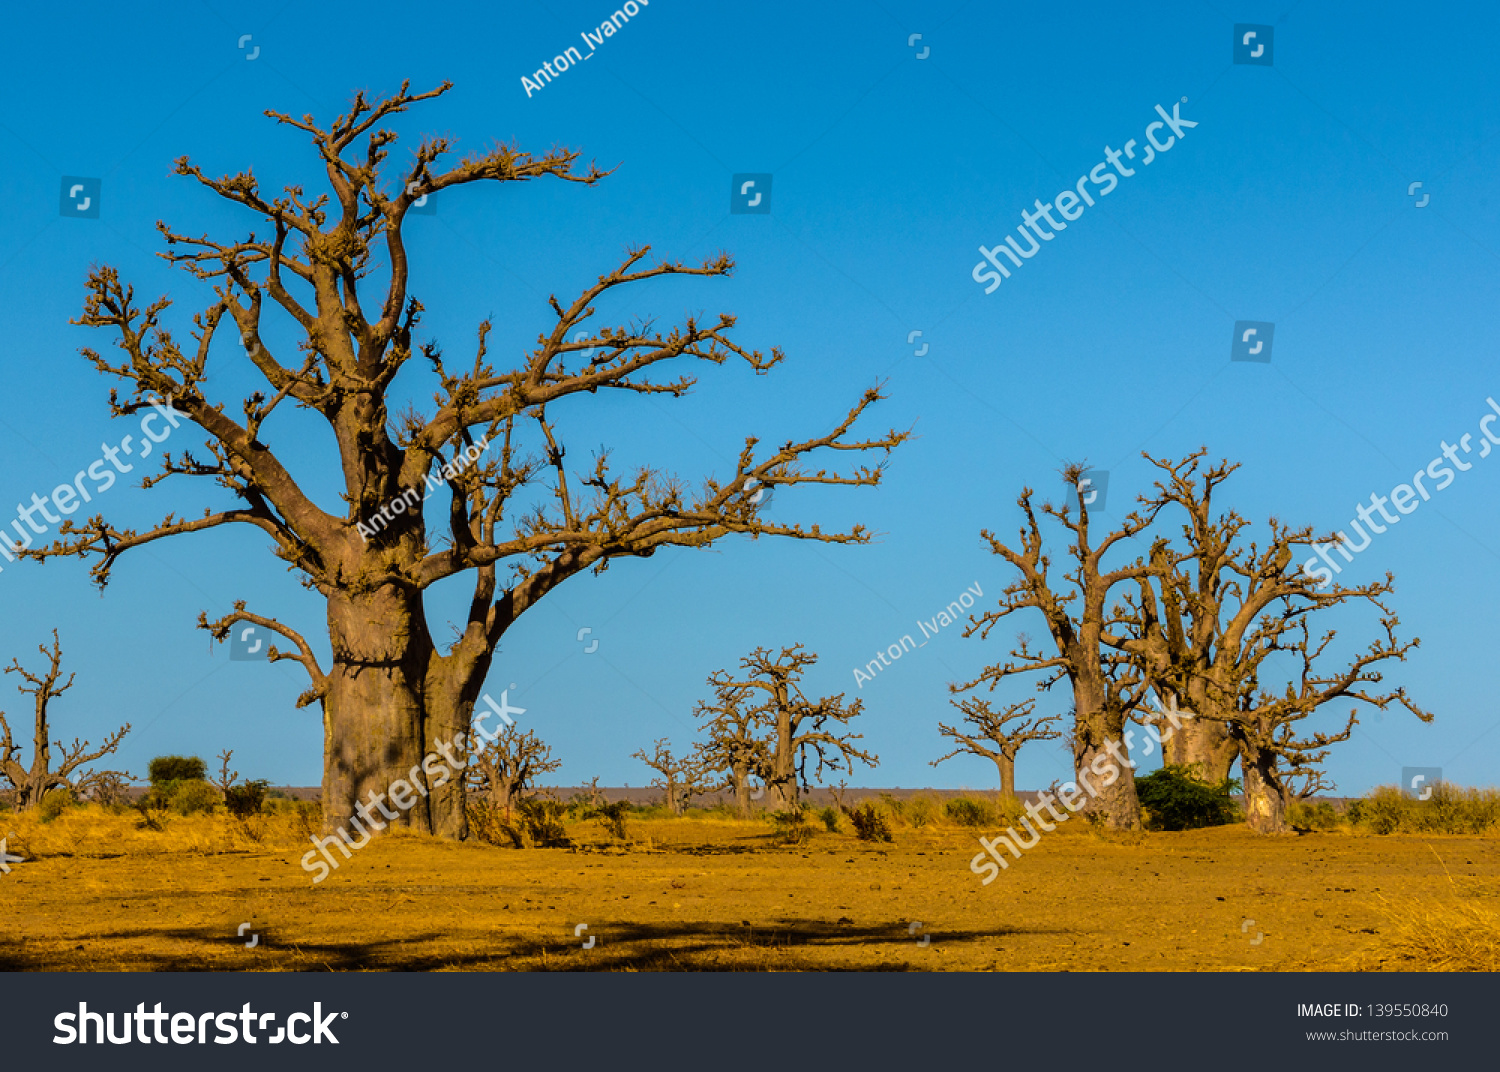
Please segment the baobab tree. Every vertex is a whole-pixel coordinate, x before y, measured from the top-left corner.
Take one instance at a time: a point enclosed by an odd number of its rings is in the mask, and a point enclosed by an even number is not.
[[[1289,600],[1310,612],[1385,593],[1389,585],[1317,587],[1316,579],[1295,566],[1296,551],[1315,542],[1311,527],[1293,529],[1271,518],[1264,547],[1243,538],[1249,522],[1233,510],[1214,515],[1214,492],[1240,467],[1224,461],[1206,467],[1202,448],[1178,462],[1142,455],[1162,472],[1154,493],[1143,500],[1155,508],[1182,512],[1181,544],[1162,538],[1152,546],[1153,574],[1139,578],[1137,595],[1126,595],[1114,635],[1117,648],[1136,656],[1162,698],[1197,716],[1163,739],[1164,763],[1197,767],[1200,778],[1216,784],[1228,778],[1239,751],[1230,738],[1225,715],[1238,706],[1238,696],[1224,683],[1244,677],[1235,667],[1258,620],[1280,602]]]
[[[1385,660],[1401,660],[1419,641],[1401,644],[1395,636],[1396,619],[1382,601],[1393,589],[1393,577],[1359,586],[1323,583],[1295,565],[1299,549],[1316,542],[1312,528],[1291,529],[1272,518],[1264,547],[1242,537],[1249,523],[1232,510],[1214,516],[1213,492],[1239,467],[1225,462],[1199,469],[1207,451],[1199,450],[1178,463],[1144,456],[1164,473],[1155,494],[1142,500],[1152,509],[1179,508],[1185,515],[1181,549],[1162,538],[1151,547],[1152,572],[1137,579],[1138,594],[1124,598],[1106,641],[1135,658],[1155,690],[1194,716],[1163,742],[1164,762],[1197,767],[1201,778],[1216,784],[1226,779],[1236,758],[1241,761],[1248,824],[1264,833],[1284,832],[1289,775],[1322,761],[1330,745],[1348,739],[1355,716],[1343,732],[1298,738],[1292,726],[1324,704],[1348,696],[1382,707],[1398,702],[1427,721],[1433,717],[1412,704],[1401,690],[1371,694],[1362,687],[1381,679],[1370,667]],[[1325,660],[1331,633],[1311,647],[1307,621],[1318,612],[1363,600],[1379,608],[1385,637],[1341,670],[1316,670],[1312,663]],[[1281,653],[1302,663],[1284,698],[1265,692],[1262,672],[1274,666]]]
[[[1030,487],[1017,500],[1025,520],[1014,549],[986,530],[981,533],[993,550],[1020,574],[1001,594],[998,608],[972,619],[963,635],[986,639],[999,622],[1022,610],[1041,614],[1055,655],[1034,647],[1023,633],[1007,662],[987,666],[975,680],[954,687],[954,691],[969,691],[986,682],[991,689],[1015,675],[1045,673],[1037,688],[1044,691],[1066,679],[1071,688],[1074,713],[1070,736],[1077,782],[1089,793],[1081,810],[1115,829],[1138,829],[1142,818],[1129,768],[1124,733],[1126,724],[1149,698],[1149,683],[1130,657],[1112,647],[1107,631],[1110,595],[1115,586],[1148,577],[1155,567],[1141,558],[1112,569],[1105,567],[1104,558],[1119,545],[1148,529],[1160,507],[1148,504],[1141,512],[1131,512],[1120,526],[1095,541],[1086,496],[1078,495],[1076,518],[1070,505],[1042,504],[1041,511],[1054,519],[1073,536],[1067,552],[1072,569],[1054,581]],[[1078,487],[1087,467],[1073,463],[1062,473],[1070,489]]]
[[[638,759],[656,772],[659,776],[649,784],[664,791],[664,804],[674,816],[681,816],[692,797],[702,790],[701,780],[706,771],[695,753],[675,758],[671,752],[668,739],[662,738],[654,742],[653,752],[649,754],[642,750],[633,753],[632,758]]]
[[[142,303],[113,266],[92,269],[80,324],[108,331],[123,356],[115,362],[90,349],[82,351],[100,373],[125,385],[110,401],[115,416],[162,404],[206,434],[205,455],[167,454],[146,487],[175,476],[213,480],[238,501],[191,518],[170,515],[146,532],[116,527],[101,516],[62,523],[58,541],[27,556],[90,555],[96,583],[105,586],[120,555],[165,538],[227,526],[255,527],[325,601],[332,665],[324,669],[301,631],[238,605],[221,619],[199,623],[220,641],[241,621],[263,626],[292,645],[270,655],[302,663],[312,682],[297,702],[321,705],[324,724],[324,827],[347,827],[357,802],[407,779],[419,796],[396,822],[452,838],[466,832],[462,778],[428,786],[422,763],[465,733],[499,640],[528,609],[569,577],[668,547],[705,547],[732,533],[860,544],[869,538],[862,525],[840,532],[767,521],[754,497],[763,489],[803,484],[874,485],[903,432],[856,440],[850,429],[881,394],[871,387],[827,433],[759,453],[748,437],[729,475],[705,478],[697,489],[657,466],[616,473],[603,450],[577,474],[569,474],[555,408],[601,391],[679,398],[696,383],[679,363],[742,360],[761,375],[783,360],[732,341],[733,315],[688,320],[666,332],[648,322],[609,326],[595,320],[596,304],[663,276],[727,277],[734,262],[722,254],[696,265],[648,259],[649,246],[633,250],[570,303],[549,298],[550,317],[529,352],[497,365],[489,353],[490,322],[479,324],[472,355],[452,362],[435,341],[419,339],[421,277],[406,245],[414,202],[461,186],[551,179],[591,187],[607,175],[563,148],[536,155],[503,145],[452,162],[449,137],[424,138],[404,166],[387,160],[398,137],[381,123],[450,89],[448,82],[433,91],[354,99],[348,112],[327,124],[272,111],[266,115],[309,136],[324,190],[310,194],[296,184],[274,198],[250,170],[214,179],[183,156],[175,170],[261,219],[261,229],[227,241],[185,234],[160,223],[168,260],[214,291],[184,344],[168,323],[170,298]],[[226,329],[267,383],[243,402],[243,418],[208,395],[210,353]],[[429,627],[426,595],[435,585],[471,577],[469,606],[452,643],[440,648]],[[319,450],[341,485],[341,507],[329,510],[313,492],[324,473],[295,474],[273,427],[299,452]],[[392,413],[396,378],[411,365],[430,370],[434,404]],[[322,438],[286,428],[288,406],[322,417],[329,434]],[[834,473],[807,460],[820,450],[854,452],[864,463]],[[272,316],[281,316],[297,338],[295,358],[271,344]],[[441,495],[430,526],[423,500],[429,486]]]
[[[515,801],[534,786],[536,777],[561,769],[561,761],[552,759],[550,747],[531,731],[523,732],[512,723],[497,733],[478,750],[469,755],[466,773],[470,784],[488,797],[490,807],[510,822]],[[475,733],[470,740],[481,740],[483,735]]]
[[[765,782],[769,755],[767,743],[760,735],[760,723],[763,710],[749,702],[754,690],[752,686],[731,684],[726,671],[716,671],[707,681],[716,693],[713,701],[699,701],[694,714],[704,721],[707,739],[698,746],[699,758],[706,771],[725,773],[728,787],[733,791],[737,810],[741,817],[749,816],[751,801],[749,781],[753,775]]]
[[[760,698],[751,708],[754,722],[760,727],[765,747],[763,776],[772,810],[794,810],[798,806],[801,788],[809,788],[813,780],[821,781],[824,772],[851,772],[856,761],[875,767],[879,758],[855,745],[862,735],[835,732],[863,712],[861,700],[845,705],[843,693],[811,700],[802,692],[801,678],[819,657],[797,645],[783,648],[777,656],[765,648],[757,648],[740,661],[742,673],[738,678],[725,669],[709,679],[716,689],[744,690],[747,695]],[[810,755],[817,761],[811,780],[806,767]]]
[[[969,733],[940,722],[939,732],[958,743],[958,747],[940,759],[930,762],[934,767],[958,755],[970,754],[990,759],[997,766],[1001,796],[1015,800],[1014,771],[1016,755],[1023,744],[1032,740],[1058,739],[1061,734],[1049,726],[1060,721],[1060,716],[1032,717],[1036,701],[1029,700],[1009,705],[1002,711],[996,711],[987,699],[968,697],[950,702],[965,714],[964,722],[971,728]]]
[[[76,738],[70,746],[50,741],[49,703],[73,686],[75,674],[60,683],[61,648],[58,635],[55,629],[53,647],[39,646],[38,650],[50,661],[49,669],[40,675],[27,671],[15,658],[4,673],[19,673],[28,684],[17,685],[18,691],[32,696],[34,703],[34,730],[32,759],[29,767],[23,764],[4,713],[0,711],[0,773],[11,786],[13,803],[17,811],[26,811],[36,807],[50,789],[59,788],[86,795],[109,792],[130,776],[117,771],[80,771],[86,765],[115,752],[130,727],[129,723],[106,737],[101,746],[91,751],[89,743]],[[56,768],[51,767],[54,743],[60,755]]]
[[[1400,642],[1396,636],[1397,619],[1379,600],[1373,600],[1383,613],[1380,622],[1383,633],[1362,653],[1334,671],[1318,667],[1336,634],[1330,630],[1314,641],[1305,618],[1293,608],[1261,625],[1242,664],[1243,677],[1236,681],[1241,705],[1224,719],[1241,757],[1247,825],[1261,834],[1287,833],[1286,808],[1294,796],[1294,785],[1325,760],[1331,745],[1348,740],[1358,720],[1358,709],[1352,709],[1342,730],[1333,732],[1309,732],[1300,737],[1298,724],[1335,699],[1353,699],[1383,710],[1397,703],[1426,723],[1435,717],[1412,702],[1402,687],[1385,692],[1370,688],[1383,680],[1377,664],[1390,660],[1402,661],[1421,641]],[[1294,656],[1301,665],[1282,691],[1261,687],[1260,676],[1269,658],[1279,654]]]

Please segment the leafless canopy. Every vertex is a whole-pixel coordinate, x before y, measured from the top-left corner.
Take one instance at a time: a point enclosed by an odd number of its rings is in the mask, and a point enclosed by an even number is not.
[[[729,472],[690,483],[660,468],[615,469],[605,448],[583,465],[569,465],[553,406],[608,391],[677,399],[697,382],[687,367],[738,361],[763,374],[783,360],[733,341],[734,315],[691,317],[669,329],[650,322],[601,323],[595,310],[660,278],[729,276],[734,263],[723,253],[697,263],[653,259],[648,247],[634,248],[573,300],[548,299],[547,323],[527,352],[499,360],[490,353],[491,323],[479,323],[471,350],[458,361],[419,335],[421,277],[409,262],[406,232],[416,200],[465,186],[546,179],[592,186],[608,174],[561,147],[537,155],[502,144],[455,159],[450,137],[428,137],[399,165],[390,155],[398,137],[385,123],[451,88],[438,88],[377,98],[356,95],[348,112],[329,123],[268,111],[277,122],[309,136],[319,166],[321,193],[290,185],[278,195],[265,191],[252,170],[214,178],[184,156],[176,172],[259,218],[248,234],[223,240],[159,224],[168,260],[214,292],[185,337],[170,327],[171,299],[141,300],[112,266],[91,270],[81,324],[109,332],[118,352],[83,351],[100,373],[124,386],[110,393],[113,414],[129,415],[163,399],[206,435],[202,449],[165,452],[146,488],[170,478],[198,478],[229,492],[231,505],[192,517],[169,516],[145,531],[116,527],[101,515],[61,523],[55,542],[23,551],[28,557],[90,556],[96,583],[106,585],[121,554],[164,538],[231,525],[259,528],[307,586],[326,596],[334,663],[326,670],[295,628],[236,605],[229,615],[199,624],[221,641],[236,622],[251,622],[286,637],[291,647],[271,657],[301,662],[312,680],[300,703],[323,702],[329,746],[325,751],[325,827],[337,828],[369,789],[383,789],[440,742],[464,730],[501,635],[565,578],[667,546],[704,547],[729,534],[775,535],[854,545],[870,538],[862,525],[835,532],[763,517],[760,489],[802,485],[875,486],[902,431],[857,438],[853,425],[882,395],[873,385],[826,432],[764,450],[749,436]],[[288,406],[323,418],[338,449],[328,455],[341,477],[341,509],[324,508],[288,460],[307,433],[289,422]],[[473,575],[468,610],[451,645],[439,652],[427,629],[422,599],[429,587],[465,573]],[[210,398],[210,363],[223,364],[225,344],[245,354],[266,383],[236,406]],[[425,796],[404,822],[462,837],[462,800],[452,785]],[[435,387],[430,406],[393,412],[388,395],[412,360]],[[836,472],[809,459],[824,450],[857,456],[853,466]],[[439,474],[446,491],[436,508],[409,508]]]
[[[58,633],[53,630],[54,642],[50,649],[42,645],[37,650],[50,661],[48,670],[41,674],[31,673],[16,660],[3,672],[19,674],[27,684],[18,685],[18,691],[32,696],[34,701],[34,728],[32,761],[29,767],[24,765],[5,714],[0,711],[0,773],[12,787],[15,806],[22,811],[36,807],[50,789],[61,788],[80,793],[109,789],[130,776],[116,771],[81,771],[85,766],[115,751],[130,728],[128,724],[106,737],[100,747],[90,750],[89,743],[76,738],[71,745],[49,741],[49,703],[73,686],[74,674],[60,683],[61,648]],[[52,748],[54,744],[59,754],[57,765],[52,767]]]
[[[741,673],[737,675],[727,670],[717,671],[708,681],[720,697],[733,697],[737,704],[746,705],[747,737],[751,726],[758,726],[765,745],[763,776],[771,793],[771,805],[781,810],[797,803],[799,784],[806,789],[812,780],[821,781],[825,772],[852,772],[855,761],[874,767],[879,758],[855,744],[862,734],[837,732],[863,711],[861,700],[846,704],[842,693],[813,700],[802,691],[801,678],[819,657],[797,644],[774,654],[768,648],[757,648],[741,660]],[[811,756],[816,764],[810,781],[806,764]]]
[[[702,780],[707,771],[701,759],[694,754],[677,757],[672,754],[667,738],[655,740],[651,754],[640,749],[631,755],[658,773],[658,777],[651,782],[652,787],[663,789],[666,807],[675,815],[681,815],[693,796],[703,789]]]

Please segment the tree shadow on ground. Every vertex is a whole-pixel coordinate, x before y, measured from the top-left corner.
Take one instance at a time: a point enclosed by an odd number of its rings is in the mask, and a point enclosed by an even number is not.
[[[932,951],[919,943],[924,934],[937,942],[957,942],[1022,934],[1063,933],[1006,927],[965,930],[944,929],[913,935],[907,922],[860,925],[849,922],[786,918],[764,925],[694,922],[597,924],[580,937],[564,929],[549,939],[530,934],[455,935],[432,931],[379,939],[312,942],[264,929],[257,949],[246,949],[243,938],[202,927],[128,929],[69,940],[70,949],[13,947],[0,960],[4,970],[261,971],[426,971],[451,970],[606,971],[698,970],[705,971],[923,971],[939,965],[923,961]],[[873,964],[868,954],[872,947],[880,956]],[[583,948],[591,936],[595,946]]]

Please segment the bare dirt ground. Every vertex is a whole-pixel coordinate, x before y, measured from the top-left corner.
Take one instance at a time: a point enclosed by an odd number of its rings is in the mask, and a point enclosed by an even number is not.
[[[31,835],[32,854],[0,879],[0,968],[11,970],[1221,970],[1422,969],[1439,966],[1409,940],[1409,922],[1477,912],[1491,921],[1500,891],[1500,847],[1494,837],[1364,837],[1333,833],[1263,839],[1240,827],[1148,835],[1134,844],[1107,841],[1082,827],[1061,826],[986,888],[967,865],[977,849],[975,832],[953,827],[898,831],[891,845],[821,831],[801,846],[775,845],[764,822],[690,819],[632,822],[630,848],[588,841],[593,824],[579,824],[577,849],[517,850],[407,836],[378,838],[316,887],[298,862],[306,841],[227,849],[210,838],[153,851],[146,835],[105,839],[73,833],[70,849],[44,851],[42,834]]]

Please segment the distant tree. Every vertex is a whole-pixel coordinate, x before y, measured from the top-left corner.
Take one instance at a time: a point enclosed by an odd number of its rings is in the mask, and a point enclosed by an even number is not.
[[[229,768],[233,750],[225,750],[217,757],[221,763],[221,769],[218,777],[207,780],[227,796],[228,792],[235,784],[239,776],[237,771],[231,772]]]
[[[148,778],[153,786],[163,786],[174,782],[207,780],[207,766],[204,760],[196,756],[188,757],[173,755],[154,757],[148,765]]]
[[[956,741],[959,747],[937,760],[930,762],[934,766],[961,754],[970,754],[990,759],[997,766],[1001,796],[1015,799],[1014,770],[1016,756],[1021,746],[1028,741],[1058,739],[1062,734],[1049,728],[1050,724],[1060,722],[1060,716],[1053,715],[1038,719],[1031,718],[1037,701],[1029,700],[1007,706],[1003,712],[996,712],[987,700],[971,697],[950,702],[966,714],[965,723],[972,727],[969,733],[939,722],[940,733]],[[1018,719],[1023,720],[1012,726],[1007,726]]]
[[[552,759],[550,747],[531,731],[522,732],[512,724],[507,726],[482,748],[468,757],[467,776],[469,784],[488,796],[490,807],[503,816],[507,822],[511,820],[516,803],[534,787],[535,779],[542,775],[554,772],[561,767],[561,761]],[[481,740],[483,736],[475,733],[470,739]]]
[[[775,811],[795,811],[801,790],[822,779],[824,771],[852,773],[854,761],[875,767],[879,757],[856,746],[862,735],[835,732],[863,712],[860,700],[846,705],[842,693],[810,701],[801,689],[800,679],[819,657],[798,645],[783,648],[777,656],[765,648],[757,648],[740,661],[742,673],[737,680],[729,671],[721,671],[709,679],[716,689],[738,690],[761,699],[749,710],[765,744],[763,776],[769,795],[768,805]],[[810,780],[806,770],[809,757],[816,758],[816,768]]]
[[[700,701],[694,714],[706,724],[707,740],[699,745],[699,757],[707,772],[723,772],[734,794],[737,812],[743,817],[749,814],[751,803],[750,780],[752,776],[765,779],[769,755],[768,743],[759,736],[761,710],[749,702],[753,690],[751,686],[730,684],[726,671],[719,671],[709,677],[708,684],[716,690],[714,701]]]
[[[114,771],[81,771],[85,765],[114,752],[131,727],[129,723],[106,737],[100,748],[90,751],[89,743],[76,738],[70,747],[50,740],[49,703],[73,686],[75,676],[70,674],[66,682],[59,684],[61,656],[60,642],[56,629],[51,650],[41,645],[38,650],[51,662],[48,671],[40,676],[25,670],[16,659],[4,672],[20,674],[29,685],[17,685],[18,691],[34,696],[34,727],[32,760],[29,767],[23,764],[4,713],[0,711],[0,773],[11,786],[13,806],[19,811],[27,811],[38,806],[49,790],[59,788],[76,795],[109,788],[130,775]],[[60,754],[57,766],[52,768],[52,748],[54,744]]]
[[[673,815],[681,816],[693,796],[702,791],[702,782],[706,772],[703,763],[696,753],[681,757],[674,757],[670,750],[668,739],[662,738],[655,741],[653,752],[649,755],[643,750],[639,750],[631,755],[658,773],[658,777],[650,783],[653,788],[663,789],[666,806]]]

